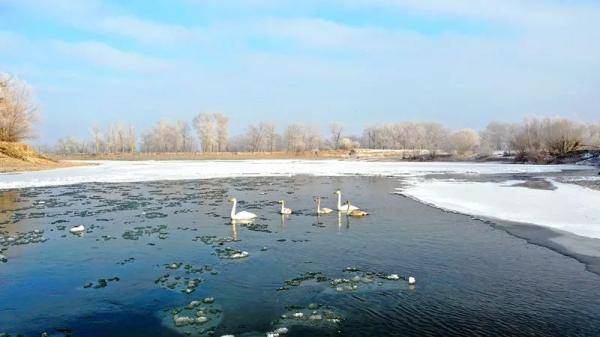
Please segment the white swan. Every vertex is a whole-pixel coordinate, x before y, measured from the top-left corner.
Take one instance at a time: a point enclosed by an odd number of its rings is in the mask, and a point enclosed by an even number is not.
[[[332,212],[333,212],[333,210],[329,208],[321,208],[321,197],[315,197],[314,201],[315,200],[317,204],[317,214],[328,214]]]
[[[69,229],[70,233],[77,234],[83,233],[85,231],[85,227],[82,225],[78,225],[80,226],[76,226]]]
[[[237,202],[236,198],[230,198],[229,201],[233,203],[233,205],[231,211],[231,215],[230,215],[232,220],[251,220],[257,217],[257,215],[253,213],[245,211],[243,211],[236,213],[236,210]]]
[[[280,200],[277,202],[281,204],[281,208],[279,213],[283,215],[288,215],[292,213],[292,210],[289,208],[287,208],[286,209],[284,200]]]
[[[342,206],[341,201],[341,190],[340,192],[339,190],[333,193],[337,195],[337,210],[344,213],[348,213],[359,209],[359,208],[348,203]]]

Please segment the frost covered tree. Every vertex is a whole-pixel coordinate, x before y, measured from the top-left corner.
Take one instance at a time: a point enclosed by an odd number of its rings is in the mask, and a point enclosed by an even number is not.
[[[587,148],[596,149],[600,149],[600,123],[595,123],[597,124],[590,124],[585,127],[584,139],[584,143],[583,145]]]
[[[284,132],[284,136],[283,136],[286,146],[287,152],[295,152],[304,151],[306,147],[303,138],[303,125],[296,123],[288,125]]]
[[[216,147],[218,152],[223,152],[227,150],[228,141],[229,135],[228,125],[229,121],[228,117],[221,113],[212,114],[216,124]]]
[[[227,150],[229,138],[229,129],[228,131],[229,120],[223,113],[199,113],[193,120],[193,125],[196,130],[199,141],[200,139],[201,150],[204,152],[222,152]]]
[[[479,135],[474,129],[465,129],[458,130],[450,134],[449,138],[449,142],[450,148],[458,154],[463,155],[475,152],[478,148],[480,144],[480,140]]]
[[[214,150],[215,138],[216,140],[215,130],[213,120],[213,115],[209,113],[200,113],[193,119],[193,124],[197,132],[198,138],[201,144],[201,150],[204,152],[213,152]]]
[[[36,116],[36,108],[33,102],[30,87],[23,81],[17,79],[7,74],[0,74],[0,141],[17,142],[33,136],[33,126]]]
[[[482,151],[490,153],[497,151],[502,151],[509,154],[511,150],[511,142],[518,128],[518,124],[510,123],[492,122],[487,125],[485,129],[480,132],[481,144]]]
[[[423,123],[424,133],[424,141],[425,139],[424,148],[428,150],[432,158],[435,158],[440,150],[446,145],[448,140],[449,132],[442,124],[436,123]]]

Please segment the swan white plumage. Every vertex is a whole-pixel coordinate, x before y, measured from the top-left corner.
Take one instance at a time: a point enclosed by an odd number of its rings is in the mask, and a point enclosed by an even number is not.
[[[328,214],[332,212],[333,212],[333,210],[329,208],[321,208],[321,197],[315,197],[314,201],[315,200],[317,204],[317,214]]]
[[[69,229],[70,233],[77,234],[83,233],[85,231],[85,227],[82,225],[78,225],[80,226],[76,226]]]
[[[279,213],[283,215],[288,215],[292,213],[292,210],[289,208],[287,208],[286,209],[284,200],[280,200],[277,202],[281,204],[281,208]]]
[[[337,210],[344,213],[348,213],[357,210],[359,210],[359,207],[354,206],[348,203],[344,205],[341,204],[341,191],[337,190],[337,191],[333,193],[337,195]]]
[[[257,215],[253,213],[245,211],[237,212],[236,214],[236,210],[237,202],[236,198],[230,198],[229,201],[233,203],[231,211],[231,215],[230,215],[232,220],[251,220],[257,217]]]

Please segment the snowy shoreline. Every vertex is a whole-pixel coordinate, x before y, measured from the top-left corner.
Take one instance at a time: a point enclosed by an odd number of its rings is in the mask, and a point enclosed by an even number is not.
[[[84,183],[115,183],[172,180],[275,176],[313,175],[318,176],[349,176],[353,175],[372,176],[411,177],[420,176],[435,173],[464,174],[534,173],[544,173],[559,172],[563,170],[584,170],[592,167],[577,165],[538,165],[491,163],[445,162],[382,162],[327,160],[271,160],[209,161],[85,161],[95,165],[81,166],[42,171],[0,174],[0,190],[7,189],[65,185]]]

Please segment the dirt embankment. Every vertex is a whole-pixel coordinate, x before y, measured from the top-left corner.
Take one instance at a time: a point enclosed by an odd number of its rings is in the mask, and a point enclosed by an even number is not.
[[[32,171],[74,166],[83,164],[66,162],[54,160],[38,153],[27,144],[10,142],[0,142],[0,173],[5,172]]]

